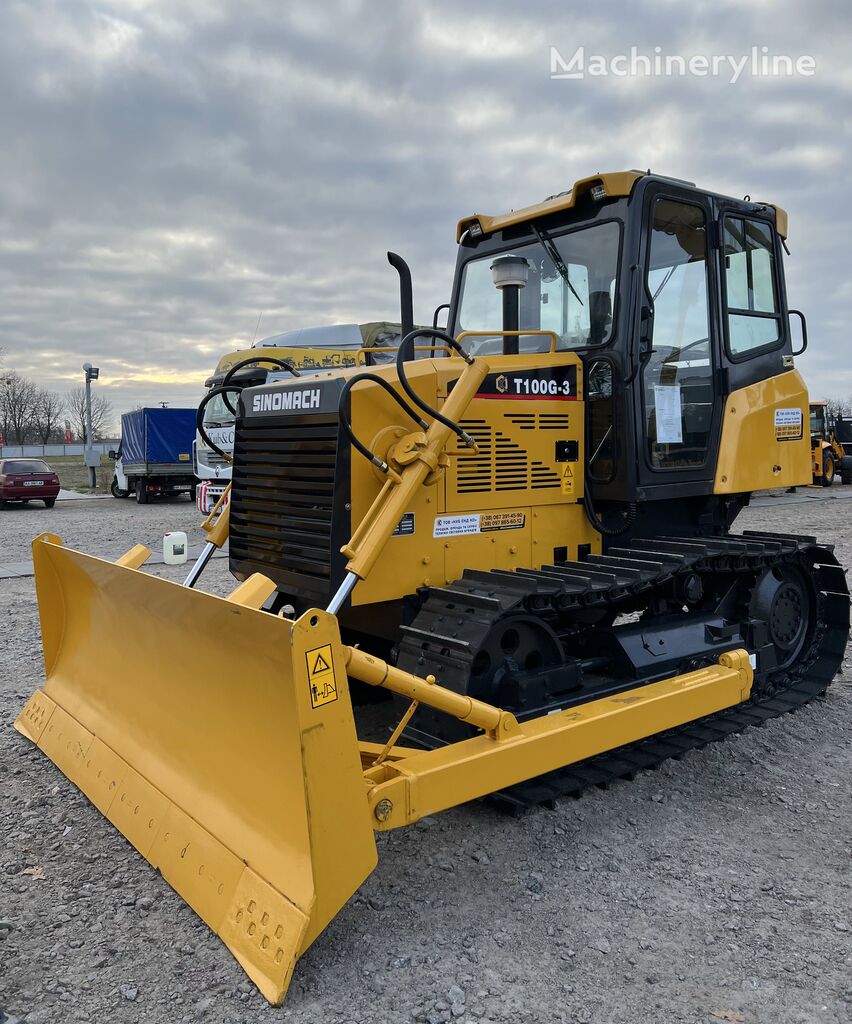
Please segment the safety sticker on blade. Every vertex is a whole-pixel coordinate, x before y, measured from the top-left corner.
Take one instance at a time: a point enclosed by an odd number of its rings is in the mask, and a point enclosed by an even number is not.
[[[803,414],[801,408],[776,408],[774,415],[775,440],[779,441],[798,440],[803,438]]]
[[[316,708],[335,701],[338,696],[331,645],[325,645],[307,652],[306,657],[311,703],[312,707]]]
[[[441,538],[524,528],[525,522],[525,513],[520,511],[480,513],[461,515],[438,516],[435,520],[433,534],[433,538]]]

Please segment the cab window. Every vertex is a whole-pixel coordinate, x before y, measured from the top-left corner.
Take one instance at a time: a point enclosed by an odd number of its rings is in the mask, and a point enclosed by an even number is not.
[[[811,406],[810,411],[810,432],[812,436],[824,437],[826,432],[825,425],[825,407],[819,406]]]
[[[744,356],[753,351],[778,342],[780,338],[780,321],[776,291],[772,231],[769,224],[748,218],[726,217],[724,223],[724,258],[725,286],[728,316],[728,344],[732,357]]]

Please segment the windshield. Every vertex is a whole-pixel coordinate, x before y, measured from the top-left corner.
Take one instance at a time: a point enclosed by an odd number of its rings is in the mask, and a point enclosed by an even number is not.
[[[616,222],[607,222],[556,236],[543,233],[542,240],[515,246],[500,255],[510,254],[525,257],[529,266],[528,283],[520,292],[520,330],[552,330],[558,337],[558,349],[571,349],[605,344],[610,340],[617,273],[620,230]],[[502,295],[493,283],[490,266],[497,254],[469,261],[464,266],[455,332],[499,329],[502,324]],[[501,351],[502,338],[492,336],[469,340],[467,346],[472,352],[492,353]],[[550,337],[532,336],[520,339],[519,351],[548,351],[552,341]]]
[[[203,422],[206,427],[220,427],[233,425],[235,419],[234,414],[229,410],[224,401],[224,396],[220,393],[212,398],[206,406],[204,411]],[[236,405],[237,393],[229,393],[228,397],[232,405]]]

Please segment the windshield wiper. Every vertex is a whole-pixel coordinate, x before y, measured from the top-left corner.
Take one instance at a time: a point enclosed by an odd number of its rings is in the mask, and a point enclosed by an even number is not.
[[[668,283],[675,271],[677,265],[673,265],[668,271],[664,277],[661,283],[652,297],[652,301],[655,302],[662,291]]]
[[[584,305],[579,295],[570,280],[567,268],[559,252],[551,238],[544,233],[534,221],[531,225],[540,243],[553,263],[556,269],[566,284],[581,306]]]

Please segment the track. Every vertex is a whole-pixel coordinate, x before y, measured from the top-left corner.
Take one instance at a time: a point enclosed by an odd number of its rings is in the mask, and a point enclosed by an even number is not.
[[[816,617],[806,644],[795,662],[784,671],[756,672],[752,700],[714,715],[538,777],[495,794],[494,798],[512,812],[536,805],[552,805],[562,796],[577,796],[590,787],[603,787],[696,749],[799,708],[826,691],[842,662],[849,633],[849,592],[844,573],[829,546],[818,545],[816,538],[748,531],[741,536],[643,539],[584,561],[515,572],[466,572],[462,579],[448,587],[431,589],[413,624],[405,628],[398,664],[421,675],[427,666],[444,684],[465,692],[477,656],[492,624],[502,617],[523,612],[559,623],[563,636],[566,622],[581,630],[584,615],[638,608],[691,573],[718,575],[757,574],[774,566],[797,565],[807,571],[816,586]]]

